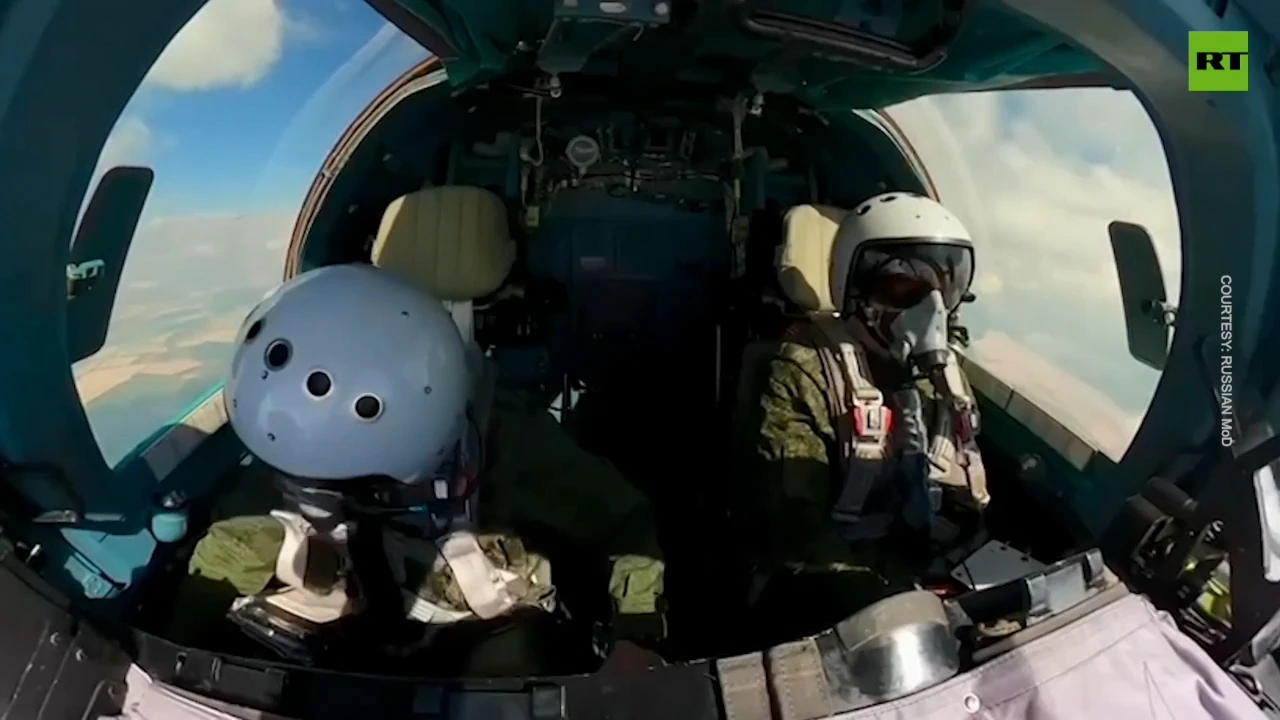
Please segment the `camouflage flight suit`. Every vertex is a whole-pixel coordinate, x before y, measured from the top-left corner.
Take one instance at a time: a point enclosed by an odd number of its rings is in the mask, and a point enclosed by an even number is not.
[[[790,638],[818,632],[879,599],[912,588],[913,575],[904,556],[898,552],[892,539],[850,542],[830,514],[843,485],[838,443],[822,361],[806,323],[790,328],[756,389],[759,402],[745,429],[752,434],[747,470],[752,485],[747,519],[760,531],[754,556],[766,580],[756,610],[774,620],[777,635]],[[867,355],[877,386],[900,386],[905,377],[893,363]],[[921,382],[926,413],[939,411],[927,382]]]
[[[531,398],[500,390],[493,404],[486,441],[489,464],[481,482],[478,539],[492,562],[531,580],[549,575],[549,564],[520,537],[527,528],[557,534],[559,541],[609,559],[608,593],[613,605],[613,629],[617,637],[649,644],[661,639],[665,631],[663,616],[664,564],[656,540],[656,532],[646,499],[606,460],[583,451],[554,419]],[[191,558],[187,580],[179,590],[174,631],[192,642],[218,626],[235,596],[260,594],[269,586],[283,538],[282,526],[264,512],[278,507],[279,496],[267,490],[268,479],[254,476],[220,501],[221,509],[207,533],[200,539]],[[436,577],[427,576],[423,586],[433,589],[433,602],[458,609],[466,608],[447,568]]]

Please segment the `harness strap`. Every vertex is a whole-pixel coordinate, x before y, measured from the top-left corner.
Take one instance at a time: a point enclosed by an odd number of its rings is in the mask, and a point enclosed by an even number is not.
[[[424,623],[440,625],[478,618],[485,619],[505,614],[517,606],[526,606],[550,612],[554,610],[556,598],[550,584],[549,568],[522,551],[526,564],[505,564],[490,554],[487,543],[494,540],[493,536],[477,535],[466,529],[454,530],[446,536],[430,539],[408,535],[389,528],[383,530],[383,546],[396,583],[400,588],[407,617]],[[442,572],[448,575],[447,585],[439,584],[445,577]]]
[[[833,413],[833,425],[838,441],[843,482],[839,497],[832,511],[833,518],[839,522],[852,523],[860,519],[865,501],[876,481],[882,475],[892,423],[892,413],[885,403],[884,394],[872,383],[865,352],[849,333],[841,320],[834,316],[815,316],[812,324],[816,331],[815,347],[827,382],[828,400]]]
[[[286,585],[293,587],[304,587],[306,570],[307,550],[306,539],[312,530],[310,524],[298,513],[277,510],[269,512],[271,516],[281,523],[284,530],[283,541],[277,556],[275,571],[276,577]]]
[[[849,682],[851,667],[847,665],[847,656],[833,630],[821,635],[779,645],[762,652],[717,660],[716,667],[725,717],[729,720],[810,720],[829,717],[869,703]]]
[[[717,660],[716,665],[720,682],[721,694],[726,720],[773,720],[773,716],[768,689],[768,678],[761,653],[752,654]]]
[[[337,620],[352,609],[350,598],[340,578],[344,569],[350,565],[350,559],[345,545],[347,526],[340,524],[321,541],[321,533],[300,513],[273,509],[269,514],[283,526],[284,533],[275,564],[275,576],[286,585],[286,589],[265,596],[266,602],[312,622],[321,624]],[[244,599],[236,602],[248,602]]]
[[[979,421],[975,401],[953,352],[942,374],[946,392],[954,400],[951,406],[923,402],[920,391],[913,387],[896,390],[889,403],[872,381],[867,360],[868,344],[874,342],[864,328],[855,323],[852,327],[835,315],[817,315],[808,325],[826,383],[827,395],[839,447],[841,492],[831,514],[836,521],[848,525],[864,521],[863,509],[867,496],[883,474],[890,459],[890,437],[902,456],[927,456],[927,476],[918,481],[967,490],[979,509],[989,503],[984,466],[975,440]],[[941,499],[933,497],[929,502],[932,506]]]
[[[454,579],[469,608],[481,619],[491,619],[504,613],[515,605],[515,601],[507,590],[505,580],[485,554],[474,534],[467,531],[455,531],[439,539],[436,543],[443,558],[448,564],[453,573]]]
[[[327,592],[338,583],[342,572],[351,564],[346,545],[349,526],[342,522],[328,532],[322,532],[314,526],[310,520],[299,513],[285,510],[273,510],[269,513],[284,529],[283,539],[275,562],[275,576],[287,586],[320,592]]]
[[[765,655],[766,665],[769,670],[769,684],[772,697],[777,698],[777,720],[806,720],[827,717],[838,711],[838,697],[829,684],[821,653],[814,638],[806,638],[799,641],[788,643],[770,648]]]
[[[980,420],[974,396],[952,352],[942,374],[945,390],[951,397],[951,405],[941,408],[935,418],[935,426],[930,434],[929,457],[931,468],[931,479],[938,485],[960,488],[967,488],[974,504],[979,508],[985,507],[990,500],[986,485],[985,468],[976,440],[980,427]]]

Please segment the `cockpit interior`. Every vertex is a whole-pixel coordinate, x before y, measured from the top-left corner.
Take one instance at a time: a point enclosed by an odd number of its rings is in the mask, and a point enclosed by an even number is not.
[[[263,163],[309,185],[284,249],[284,282],[255,304],[231,342],[230,370],[200,398],[115,462],[96,438],[74,366],[104,349],[125,263],[162,161],[93,169],[112,124],[203,0],[142,0],[129,18],[89,0],[21,1],[0,19],[7,96],[0,108],[0,170],[19,191],[0,195],[15,242],[0,245],[6,275],[3,329],[23,351],[6,354],[0,494],[0,686],[0,713],[170,717],[173,706],[212,717],[485,717],[800,720],[872,714],[931,717],[1153,707],[1156,687],[1208,716],[1277,705],[1272,469],[1276,446],[1263,404],[1274,383],[1264,328],[1274,311],[1265,265],[1273,261],[1272,94],[1254,62],[1255,92],[1190,97],[1183,30],[1247,30],[1257,51],[1273,39],[1254,0],[1200,4],[1106,0],[772,0],[365,0],[417,53],[354,96],[359,112],[311,173],[279,153]],[[1130,356],[1164,375],[1128,456],[1115,460],[967,354],[966,315],[989,300],[970,291],[990,246],[948,203],[889,107],[924,96],[1060,86],[1133,90],[1167,148],[1185,254],[1181,292],[1201,305],[1171,305],[1150,232],[1108,217]],[[620,532],[643,504],[644,543],[618,549],[534,522],[480,543],[497,458],[525,488],[517,507],[553,487],[562,524],[582,518]],[[913,301],[887,306],[853,286],[865,265],[904,261],[885,247],[957,251]],[[329,405],[335,382],[260,321],[292,296],[296,326],[359,376],[413,381]],[[1253,262],[1239,280],[1237,385],[1223,403],[1204,355],[1218,333],[1209,284],[1232,263]],[[929,348],[896,356],[890,383],[859,362],[857,329],[894,324],[920,306],[928,312]],[[827,570],[880,595],[854,604],[770,552],[819,526]],[[808,435],[765,460],[808,469],[812,483],[760,482],[767,414],[780,405]],[[342,417],[338,429],[368,428],[404,397],[418,407],[456,399],[443,415],[409,414],[393,435],[309,434],[297,417]],[[803,388],[779,404],[775,379],[800,344],[835,327],[845,334],[810,351],[829,387]],[[937,420],[898,453],[885,394],[903,393],[920,408],[927,383]],[[369,316],[360,302],[385,291],[388,333],[347,352]],[[259,88],[295,131],[323,103]],[[555,454],[564,449],[623,484],[549,485],[574,471]],[[235,394],[245,378],[289,389],[297,414]],[[837,517],[860,462],[873,463],[851,523]],[[303,470],[267,461],[278,416],[300,442],[279,442]],[[289,295],[322,277],[362,278],[355,291]],[[872,234],[857,219],[874,211],[916,231]],[[614,582],[623,563],[649,569],[644,589]],[[781,533],[767,502],[806,510]],[[351,90],[344,64],[312,99]],[[490,420],[517,393],[524,424]],[[886,562],[843,562],[855,542]],[[447,355],[444,384],[417,371]],[[202,150],[249,139],[233,127]],[[398,477],[378,463],[405,446]],[[372,467],[325,472],[357,454]],[[966,479],[942,489],[935,479],[955,467]],[[292,189],[269,187],[271,204],[293,202]],[[649,593],[643,609],[624,607],[632,589]],[[331,125],[308,129],[329,148]],[[379,351],[406,336],[405,355]]]
[[[860,112],[823,113],[788,95],[718,93],[719,86],[685,82],[628,83],[623,93],[615,77],[534,73],[510,75],[465,91],[454,90],[429,63],[387,90],[337,145],[299,218],[289,256],[290,272],[339,263],[373,263],[393,270],[448,303],[460,328],[482,348],[500,386],[533,391],[582,448],[611,462],[651,500],[667,564],[668,661],[727,656],[825,630],[843,618],[816,601],[780,630],[752,613],[751,524],[739,507],[747,472],[732,460],[751,450],[750,423],[765,366],[789,324],[824,306],[831,249],[839,219],[859,202],[888,191],[934,195],[928,179],[885,115]],[[972,590],[973,580],[947,574],[990,540],[1037,569],[1087,548],[1085,534],[1020,481],[1029,469],[983,440],[992,503],[981,521],[963,508],[944,508],[945,530],[936,539],[939,593]],[[248,460],[218,482],[221,495],[209,502],[210,520],[233,515],[262,472]],[[149,585],[136,620],[146,626],[171,599],[166,578],[182,571],[191,547],[178,547]],[[1071,570],[1096,588],[1108,585],[1095,550],[1070,560]],[[591,672],[592,662],[575,656],[547,673]],[[262,651],[231,630],[225,649],[251,654]],[[509,672],[450,666],[429,668],[445,676]]]

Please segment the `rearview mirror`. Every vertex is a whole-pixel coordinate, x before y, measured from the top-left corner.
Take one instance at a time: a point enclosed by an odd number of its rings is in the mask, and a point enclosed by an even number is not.
[[[104,344],[124,262],[154,178],[151,168],[122,166],[113,168],[102,176],[85,210],[72,243],[67,267],[68,341],[71,361],[76,362],[95,354]]]
[[[1168,303],[1163,277],[1153,241],[1147,230],[1139,225],[1115,220],[1108,227],[1114,257],[1118,274],[1126,326],[1129,351],[1134,358],[1158,371],[1164,370],[1167,359],[1171,328],[1176,316],[1177,308]]]

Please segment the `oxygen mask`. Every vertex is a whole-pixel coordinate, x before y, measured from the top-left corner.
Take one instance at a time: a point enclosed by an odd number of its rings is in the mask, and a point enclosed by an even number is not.
[[[950,341],[950,318],[967,294],[973,275],[973,252],[968,245],[898,241],[868,246],[858,253],[851,268],[848,303],[862,307],[871,323],[879,329],[890,355],[904,367],[929,379],[942,397],[957,397],[958,370]]]
[[[898,313],[889,325],[890,343],[890,353],[902,363],[912,362],[924,374],[931,374],[948,364],[950,349],[948,343],[948,311],[939,290],[930,290],[922,300]]]

